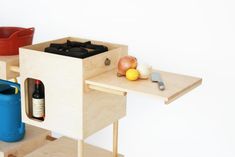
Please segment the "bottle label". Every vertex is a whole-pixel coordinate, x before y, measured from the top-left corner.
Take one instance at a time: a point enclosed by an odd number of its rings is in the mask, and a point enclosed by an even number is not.
[[[44,99],[34,99],[33,97],[32,101],[33,100],[32,104],[33,102],[33,117],[39,118],[44,117],[45,107],[45,103]]]

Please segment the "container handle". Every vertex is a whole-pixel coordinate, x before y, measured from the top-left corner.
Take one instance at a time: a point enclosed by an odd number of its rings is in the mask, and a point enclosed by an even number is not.
[[[10,85],[14,87],[18,88],[19,92],[20,90],[20,84],[8,81],[4,80],[1,80],[0,78],[0,83],[2,83]]]

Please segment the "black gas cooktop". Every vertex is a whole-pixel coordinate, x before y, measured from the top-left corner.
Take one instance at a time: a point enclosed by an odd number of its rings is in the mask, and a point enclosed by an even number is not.
[[[107,47],[103,45],[92,44],[92,42],[90,41],[84,42],[80,42],[67,40],[67,42],[65,43],[60,44],[58,43],[51,43],[49,47],[45,48],[45,52],[50,53],[67,56],[79,58],[86,58],[92,56],[108,51],[108,47]]]

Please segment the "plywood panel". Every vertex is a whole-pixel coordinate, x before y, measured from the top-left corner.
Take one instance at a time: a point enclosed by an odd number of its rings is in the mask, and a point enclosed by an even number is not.
[[[28,155],[25,157],[77,157],[78,152],[77,148],[78,142],[69,138],[65,137],[63,137],[42,147]],[[86,144],[85,143],[84,150],[84,157],[112,157],[112,152],[96,147],[92,145]],[[124,157],[121,155],[119,155],[119,157]]]
[[[57,132],[73,138],[82,138],[83,133],[82,130],[82,120],[83,100],[82,96],[83,92],[82,67],[82,63],[79,59],[50,54],[38,51],[25,49],[20,51],[20,77],[22,84],[22,90],[21,94],[22,100],[22,113],[23,121],[29,124]],[[32,119],[27,114],[29,109],[28,105],[30,105],[28,99],[32,93],[27,92],[27,79],[29,78],[38,79],[42,81],[45,87],[45,110],[46,116],[43,122],[36,121]]]
[[[126,115],[126,96],[121,96],[92,90],[88,93],[85,93],[84,98],[84,109],[84,119],[83,123],[84,127],[84,138],[85,138],[102,129],[113,123],[115,121],[122,118]]]
[[[117,48],[104,53],[98,54],[100,55],[95,55],[95,56],[83,59],[83,69],[84,73],[83,74],[83,78],[85,79],[96,76],[103,73],[111,70],[117,67],[118,62],[120,57],[127,55],[128,51],[128,47],[123,45]],[[105,61],[107,58],[110,62],[110,65],[105,65]]]

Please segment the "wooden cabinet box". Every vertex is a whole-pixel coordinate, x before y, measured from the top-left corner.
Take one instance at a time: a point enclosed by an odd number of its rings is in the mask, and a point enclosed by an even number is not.
[[[24,47],[20,49],[20,77],[22,84],[22,116],[25,123],[57,132],[69,137],[77,139],[83,139],[87,137],[117,120],[125,116],[126,112],[126,96],[117,95],[91,90],[86,90],[85,80],[111,70],[114,70],[120,57],[126,55],[128,50],[127,46],[91,40],[69,37],[61,39]],[[85,42],[86,41],[92,41],[92,43],[106,45],[109,49],[109,51],[87,58],[81,59],[47,53],[43,52],[45,48],[49,46],[52,43],[64,43],[68,40]],[[33,119],[30,113],[31,109],[31,101],[34,84],[33,79],[37,79],[43,82],[45,89],[45,121],[40,121]],[[104,65],[108,58],[111,61],[109,65]]]

